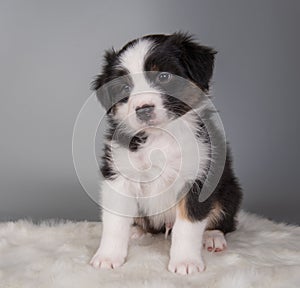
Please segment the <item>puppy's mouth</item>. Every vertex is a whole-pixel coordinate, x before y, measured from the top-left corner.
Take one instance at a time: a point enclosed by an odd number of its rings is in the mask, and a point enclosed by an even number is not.
[[[158,120],[154,118],[155,119],[150,119],[146,121],[142,121],[138,119],[137,120],[139,124],[142,127],[140,128],[154,127],[159,126],[157,125],[161,124]]]

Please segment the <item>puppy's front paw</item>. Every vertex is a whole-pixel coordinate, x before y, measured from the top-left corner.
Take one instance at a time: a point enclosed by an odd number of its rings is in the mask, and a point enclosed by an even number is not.
[[[205,266],[202,260],[185,260],[179,261],[177,260],[175,261],[171,259],[168,266],[168,271],[182,275],[184,275],[191,274],[195,272],[201,272],[205,270]]]
[[[91,265],[95,268],[114,269],[121,266],[125,261],[125,258],[120,256],[114,255],[108,256],[110,255],[103,255],[102,253],[98,253],[98,251],[93,257],[90,262]]]

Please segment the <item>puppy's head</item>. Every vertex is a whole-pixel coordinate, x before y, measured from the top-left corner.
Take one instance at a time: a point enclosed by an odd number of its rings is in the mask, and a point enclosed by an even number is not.
[[[133,131],[155,127],[160,127],[181,116],[199,105],[208,89],[213,70],[215,51],[208,47],[200,45],[194,41],[190,35],[179,33],[169,35],[149,35],[132,41],[127,44],[119,51],[111,50],[106,52],[102,74],[97,77],[93,84],[93,88],[97,91],[97,96],[111,118],[117,122],[121,123]]]

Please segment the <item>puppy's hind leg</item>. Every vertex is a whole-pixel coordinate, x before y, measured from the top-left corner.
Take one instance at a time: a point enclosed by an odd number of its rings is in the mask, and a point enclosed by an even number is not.
[[[220,252],[226,249],[227,247],[227,243],[223,232],[219,230],[207,230],[204,232],[203,239],[203,247],[209,251],[210,252]]]

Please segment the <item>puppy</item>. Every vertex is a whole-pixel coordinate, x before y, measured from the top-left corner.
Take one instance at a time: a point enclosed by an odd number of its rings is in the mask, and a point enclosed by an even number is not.
[[[216,52],[211,48],[198,44],[189,34],[176,33],[169,35],[148,35],[130,42],[119,51],[111,50],[106,52],[102,72],[94,82],[93,87],[97,92],[97,96],[107,112],[107,120],[109,127],[106,135],[101,170],[104,180],[101,185],[101,198],[103,229],[100,245],[91,262],[94,267],[114,269],[125,263],[131,231],[135,231],[133,237],[139,236],[146,232],[155,233],[163,232],[167,233],[171,230],[171,245],[168,269],[173,273],[186,274],[203,271],[205,267],[201,253],[202,247],[215,252],[223,251],[227,245],[224,235],[235,230],[236,224],[235,218],[241,201],[241,190],[232,170],[229,150],[225,147],[224,166],[217,183],[207,198],[203,201],[199,200],[213,160],[214,152],[212,142],[212,135],[203,119],[205,114],[211,112],[207,105],[207,100]]]

